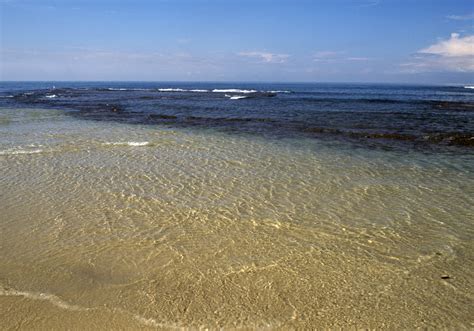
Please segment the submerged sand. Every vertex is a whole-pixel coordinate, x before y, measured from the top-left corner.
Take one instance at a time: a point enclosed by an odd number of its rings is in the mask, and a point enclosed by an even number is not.
[[[65,116],[62,112],[30,110],[4,112],[0,128],[0,326],[5,329],[213,329],[414,328],[423,327],[474,328],[473,310],[474,248],[473,155],[444,155],[348,148],[343,144],[310,140],[273,140],[250,136],[83,121]]]

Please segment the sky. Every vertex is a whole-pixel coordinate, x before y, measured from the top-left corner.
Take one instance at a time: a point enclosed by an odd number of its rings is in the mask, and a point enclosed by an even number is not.
[[[295,82],[373,82],[439,84],[474,84],[474,0],[218,0],[0,0],[0,80],[135,81],[240,81]]]

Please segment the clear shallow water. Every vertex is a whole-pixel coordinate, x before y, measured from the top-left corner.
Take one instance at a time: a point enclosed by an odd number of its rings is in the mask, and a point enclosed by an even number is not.
[[[434,148],[407,142],[367,144],[367,139],[347,139],[307,136],[290,130],[278,133],[270,127],[256,133],[217,125],[183,125],[141,122],[114,118],[74,116],[83,109],[42,104],[4,105],[0,112],[0,317],[3,326],[31,328],[175,328],[188,327],[231,328],[392,327],[472,327],[474,208],[474,156],[469,148],[436,143]],[[263,96],[253,100],[262,103],[275,98]],[[223,97],[222,102],[242,102]]]

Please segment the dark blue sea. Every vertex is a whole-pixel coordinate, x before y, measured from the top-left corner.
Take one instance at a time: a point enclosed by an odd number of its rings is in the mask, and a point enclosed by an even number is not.
[[[159,82],[1,82],[0,87],[0,107],[25,107],[62,109],[72,116],[86,120],[110,121],[171,127],[221,130],[233,134],[251,134],[264,136],[272,139],[284,137],[311,137],[315,139],[340,140],[360,146],[380,148],[415,148],[433,152],[448,151],[463,152],[472,150],[474,143],[474,89],[470,86],[423,86],[379,84],[275,83],[184,83]]]

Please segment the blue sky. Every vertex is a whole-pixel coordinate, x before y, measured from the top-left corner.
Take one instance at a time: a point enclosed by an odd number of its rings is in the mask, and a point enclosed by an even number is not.
[[[474,82],[474,2],[470,0],[235,0],[116,0],[0,0],[1,21],[0,80],[121,80],[182,81],[283,81],[346,82],[394,82],[448,84]]]

